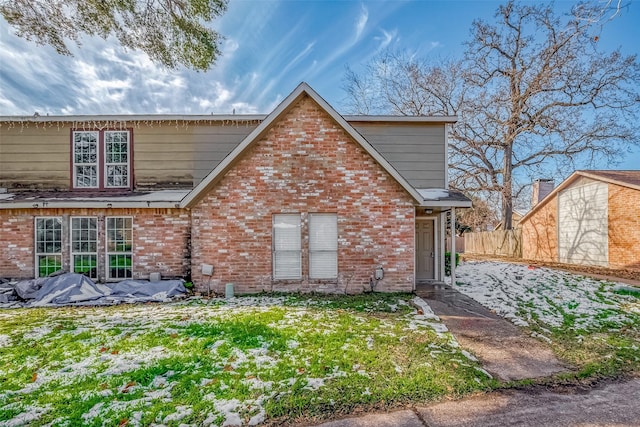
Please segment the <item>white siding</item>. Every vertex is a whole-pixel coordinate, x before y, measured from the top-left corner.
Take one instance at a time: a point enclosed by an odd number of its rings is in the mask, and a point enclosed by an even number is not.
[[[558,197],[558,245],[559,261],[565,263],[602,266],[608,266],[608,185],[602,182],[582,180],[573,186],[561,192]]]

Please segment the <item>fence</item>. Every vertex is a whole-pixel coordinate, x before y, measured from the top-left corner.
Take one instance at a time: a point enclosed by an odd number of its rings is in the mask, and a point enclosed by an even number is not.
[[[456,236],[456,252],[459,253],[464,253],[465,251],[465,240],[464,236]],[[451,249],[451,237],[447,235],[446,239],[445,248],[448,253]]]
[[[490,232],[464,233],[465,243],[465,252],[470,254],[497,255],[518,258],[522,258],[522,231],[520,228],[511,230],[499,230]]]

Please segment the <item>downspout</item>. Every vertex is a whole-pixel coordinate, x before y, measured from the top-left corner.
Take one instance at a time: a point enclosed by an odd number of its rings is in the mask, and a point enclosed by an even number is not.
[[[450,267],[451,281],[452,287],[455,283],[456,277],[455,272],[456,264],[455,266],[456,250],[456,232],[455,234],[456,226],[455,207],[451,207],[451,240],[450,263]]]

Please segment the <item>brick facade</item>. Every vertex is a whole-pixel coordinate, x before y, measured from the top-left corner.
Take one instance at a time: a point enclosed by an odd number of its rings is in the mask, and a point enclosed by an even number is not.
[[[550,200],[546,201],[544,206],[540,208],[536,213],[524,221],[520,223],[522,230],[522,257],[525,259],[552,262],[558,262],[557,210],[557,195],[554,195]]]
[[[69,234],[69,218],[73,216],[98,217],[98,258],[104,261],[105,254],[104,233],[104,218],[108,216],[123,217],[133,217],[133,279],[147,279],[152,272],[160,272],[163,278],[187,277],[189,273],[190,263],[190,216],[188,211],[179,209],[18,209],[0,211],[0,276],[18,279],[34,277],[35,272],[34,233],[34,217],[59,217],[63,219],[62,240],[63,268],[69,270],[70,257]],[[105,278],[103,261],[98,277]]]
[[[0,210],[0,277],[21,279],[24,278],[32,278],[34,274],[34,212],[30,210]]]
[[[608,219],[609,223],[608,236],[609,265],[613,268],[628,268],[640,270],[640,190],[624,187],[609,183],[608,196],[609,212]]]
[[[640,204],[640,190],[608,183],[608,267],[613,268],[626,268],[640,270],[640,215],[638,211]],[[558,262],[557,209],[557,195],[555,195],[542,207],[529,218],[522,222],[523,258],[531,260]]]
[[[213,189],[192,210],[192,276],[197,288],[206,292],[209,284],[214,291],[222,292],[226,283],[234,283],[236,292],[245,293],[280,290],[358,293],[367,289],[376,267],[383,266],[386,277],[375,286],[378,291],[411,291],[414,283],[414,204],[407,192],[326,113],[310,98],[305,96],[276,122],[261,139],[255,142]],[[280,213],[300,213],[302,220],[302,281],[273,281],[272,276],[272,215]],[[338,220],[338,279],[331,281],[313,281],[308,278],[308,213],[336,213]],[[215,270],[211,280],[201,275],[202,263],[214,265]]]

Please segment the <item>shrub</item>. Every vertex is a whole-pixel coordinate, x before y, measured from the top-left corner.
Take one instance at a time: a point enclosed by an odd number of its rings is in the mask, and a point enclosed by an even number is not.
[[[446,276],[450,276],[451,274],[451,253],[449,252],[445,252],[445,272]],[[460,254],[456,252],[455,255],[455,262],[456,268],[459,264],[459,262]]]

